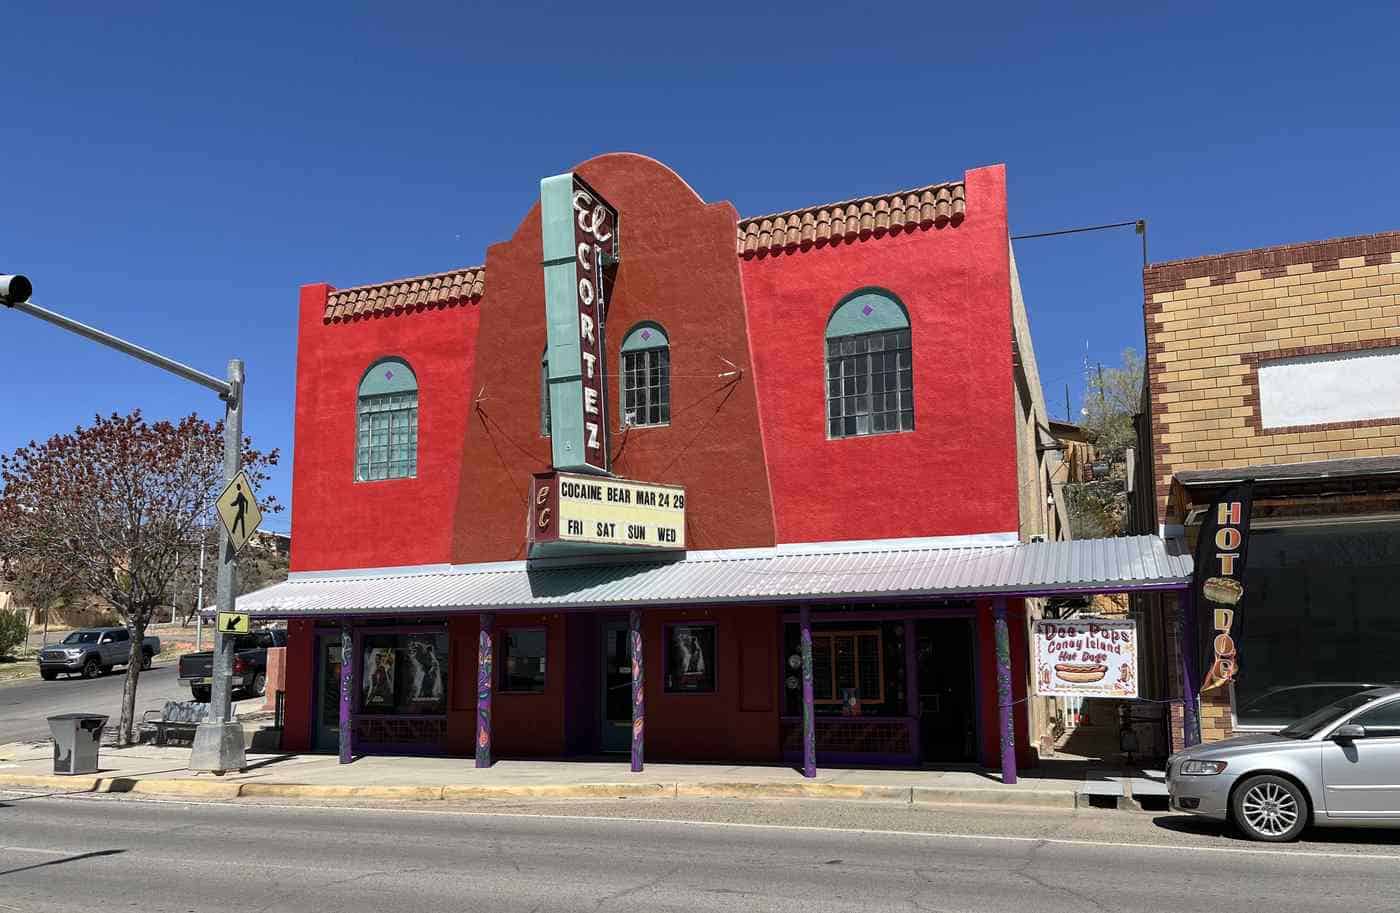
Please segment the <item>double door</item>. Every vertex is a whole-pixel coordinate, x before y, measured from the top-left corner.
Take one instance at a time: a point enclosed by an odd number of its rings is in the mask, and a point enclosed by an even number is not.
[[[339,717],[342,658],[341,637],[339,632],[326,632],[316,634],[316,652],[317,698],[315,718],[315,750],[322,752],[337,752],[339,747]]]
[[[631,749],[632,712],[632,682],[628,624],[619,620],[602,623],[602,675],[600,748],[605,752],[625,752]]]

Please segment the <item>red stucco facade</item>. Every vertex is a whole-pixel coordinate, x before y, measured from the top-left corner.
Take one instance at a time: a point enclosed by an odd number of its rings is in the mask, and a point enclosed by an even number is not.
[[[706,203],[672,170],[644,156],[610,153],[575,169],[622,213],[622,255],[607,321],[612,468],[617,476],[686,486],[688,548],[725,549],[811,542],[1012,533],[1019,528],[1006,184],[1002,165],[969,170],[961,183],[967,206],[955,218],[862,231],[852,238],[748,254],[736,249],[740,218],[730,203]],[[318,283],[301,289],[293,498],[293,572],[524,559],[526,497],[532,474],[550,469],[550,443],[540,430],[540,360],[546,344],[539,205],[485,254],[485,289],[425,304],[406,295],[368,311],[328,306],[336,290]],[[657,759],[768,761],[780,756],[782,608],[733,606],[646,611],[647,666],[661,670],[663,625],[703,617],[718,624],[718,681],[712,694],[666,694],[659,674],[647,679],[647,755]],[[914,431],[828,440],[824,415],[824,333],[834,306],[863,286],[889,290],[907,309],[913,343]],[[497,755],[552,756],[597,750],[578,729],[597,710],[578,694],[596,675],[596,652],[577,644],[595,633],[562,612],[534,617],[498,616],[497,626],[527,624],[548,631],[548,679],[542,694],[496,694],[494,740]],[[385,355],[403,358],[416,374],[419,392],[417,475],[413,479],[355,482],[356,392],[368,366]],[[671,346],[671,422],[665,427],[617,428],[618,344],[642,320],[663,326]],[[477,616],[444,618],[451,645],[445,751],[469,754],[475,721]],[[308,749],[315,741],[316,665],[310,623],[297,622],[288,652],[285,748]],[[982,610],[977,623],[977,737],[983,758],[996,757],[990,617]],[[1012,624],[1014,657],[1025,668],[1024,627]]]

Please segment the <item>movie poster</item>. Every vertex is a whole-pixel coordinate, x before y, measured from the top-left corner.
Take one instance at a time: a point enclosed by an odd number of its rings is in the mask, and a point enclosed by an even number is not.
[[[363,707],[368,708],[391,708],[395,702],[395,687],[396,657],[394,649],[387,647],[369,647],[364,650],[363,671]]]
[[[443,697],[443,674],[442,665],[435,647],[434,637],[410,638],[407,644],[407,655],[410,680],[409,701],[415,703],[439,703]]]
[[[666,691],[677,692],[713,691],[715,686],[715,627],[711,625],[676,625],[669,628],[668,646],[669,658],[666,680]]]

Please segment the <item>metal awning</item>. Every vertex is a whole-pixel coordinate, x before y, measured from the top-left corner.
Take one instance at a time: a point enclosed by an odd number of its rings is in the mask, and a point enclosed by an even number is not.
[[[238,598],[236,610],[265,618],[377,616],[463,612],[628,608],[706,604],[782,604],[959,598],[982,596],[1050,596],[1185,588],[1191,579],[1191,560],[1183,543],[1151,535],[1050,543],[1016,543],[913,547],[898,541],[851,544],[847,551],[832,543],[693,552],[677,560],[583,565],[518,561],[468,565],[296,573],[283,583]]]

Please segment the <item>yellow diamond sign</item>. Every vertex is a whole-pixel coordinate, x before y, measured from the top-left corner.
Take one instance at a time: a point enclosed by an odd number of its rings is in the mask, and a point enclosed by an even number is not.
[[[241,551],[257,529],[262,519],[262,513],[256,501],[252,487],[246,475],[240,471],[224,490],[217,500],[216,509],[229,537],[235,553]]]

